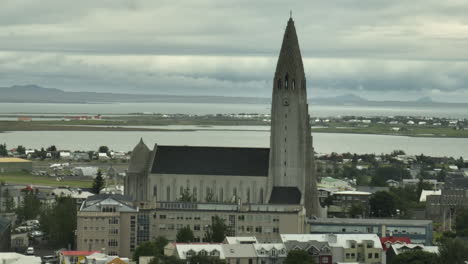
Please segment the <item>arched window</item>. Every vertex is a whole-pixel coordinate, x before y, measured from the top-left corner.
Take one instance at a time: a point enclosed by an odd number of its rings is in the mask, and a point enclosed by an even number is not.
[[[153,195],[156,199],[157,195],[157,185],[154,185],[153,188]]]
[[[281,89],[281,79],[280,77],[277,81],[277,88],[280,89]]]
[[[233,189],[233,196],[236,197],[237,197],[237,189],[235,186]]]
[[[295,88],[295,79],[293,79],[292,82],[292,89],[294,92]]]
[[[263,196],[264,198],[263,188],[260,189],[259,199],[259,203],[262,204],[264,203],[264,199]]]
[[[193,196],[194,200],[197,200],[198,197],[197,192],[197,187],[193,187],[192,194],[192,198]]]
[[[288,74],[286,74],[285,77],[285,89],[288,90],[289,88],[288,78]]]
[[[167,202],[168,201],[172,200],[171,199],[170,192],[170,186],[167,186],[166,189]]]
[[[224,201],[223,192],[223,188],[220,188],[219,191],[219,202],[223,202]]]
[[[250,203],[250,188],[247,188],[247,203]]]

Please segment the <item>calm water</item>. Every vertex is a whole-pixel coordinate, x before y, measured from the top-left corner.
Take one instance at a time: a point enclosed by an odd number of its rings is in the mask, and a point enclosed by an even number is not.
[[[30,148],[46,147],[55,144],[59,149],[82,150],[95,150],[102,145],[106,145],[117,151],[127,151],[132,149],[142,137],[150,148],[156,143],[163,145],[223,146],[256,147],[269,147],[269,130],[257,131],[253,130],[247,131],[218,131],[209,129],[189,132],[129,132],[63,131],[41,131],[0,133],[0,142],[12,147],[21,144]],[[468,158],[468,139],[446,138],[419,138],[395,136],[349,134],[314,133],[314,146],[317,152],[322,153],[338,152],[365,153],[388,153],[396,149],[401,149],[410,154],[422,154],[436,156],[451,156]]]
[[[124,103],[102,104],[55,104],[33,103],[0,103],[0,114],[21,113],[28,113],[37,114],[41,113],[52,114],[59,113],[114,114],[141,113],[158,113],[173,114],[177,113],[202,115],[219,113],[223,114],[236,113],[270,113],[270,104],[212,104],[190,103]],[[468,110],[457,107],[446,107],[442,108],[438,107],[425,108],[419,107],[370,107],[348,106],[310,106],[309,111],[311,116],[318,117],[338,116],[347,115],[370,116],[394,116],[398,115],[461,118],[468,118]]]

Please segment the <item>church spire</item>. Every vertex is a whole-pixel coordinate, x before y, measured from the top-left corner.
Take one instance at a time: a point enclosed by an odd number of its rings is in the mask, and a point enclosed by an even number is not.
[[[292,72],[298,71],[300,74],[304,72],[302,59],[295,27],[294,21],[291,16],[288,21],[286,29],[284,35],[276,70],[276,74],[287,72],[291,73]]]

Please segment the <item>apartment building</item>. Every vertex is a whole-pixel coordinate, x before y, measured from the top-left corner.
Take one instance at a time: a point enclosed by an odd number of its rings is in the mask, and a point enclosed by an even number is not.
[[[302,206],[295,205],[291,206],[287,205],[251,204],[247,205],[235,204],[195,203],[177,202],[158,202],[156,208],[148,209],[142,209],[139,218],[139,236],[144,237],[150,240],[162,235],[171,241],[175,241],[177,231],[183,227],[188,226],[192,229],[195,237],[195,242],[204,242],[204,237],[206,230],[211,223],[214,215],[224,219],[230,230],[229,236],[255,236],[260,241],[276,242],[280,241],[280,233],[286,233],[297,234],[304,233],[305,229],[305,211]],[[139,243],[145,240],[139,239]]]
[[[138,208],[134,207],[128,197],[113,194],[99,194],[88,198],[82,205],[77,215],[77,251],[100,251],[110,255],[126,257],[131,257],[136,247],[137,239],[137,224]]]

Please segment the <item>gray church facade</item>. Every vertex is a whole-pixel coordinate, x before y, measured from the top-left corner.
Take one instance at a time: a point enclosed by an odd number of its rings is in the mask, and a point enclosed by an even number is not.
[[[170,146],[156,145],[151,151],[141,140],[135,147],[131,157],[125,182],[125,193],[135,201],[148,202],[177,201],[188,191],[197,202],[216,203],[235,203],[250,204],[301,205],[305,207],[307,215],[318,215],[319,211],[314,164],[314,160],[307,101],[306,82],[302,60],[293,20],[289,19],[286,29],[273,81],[273,94],[272,98],[270,148],[210,147],[182,146]]]

